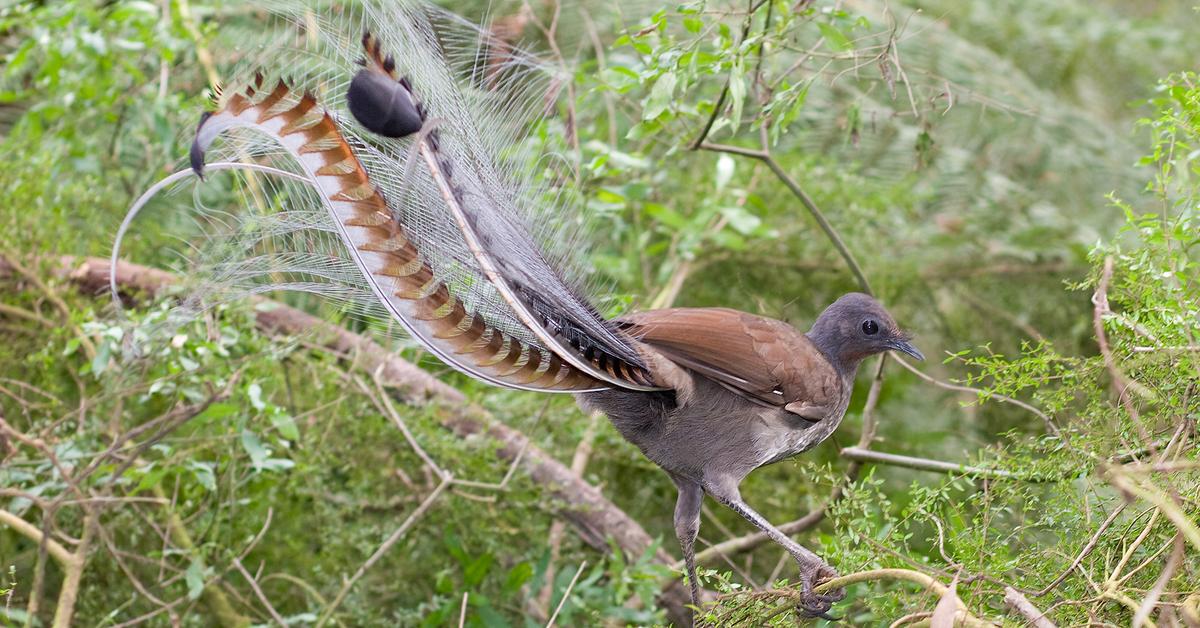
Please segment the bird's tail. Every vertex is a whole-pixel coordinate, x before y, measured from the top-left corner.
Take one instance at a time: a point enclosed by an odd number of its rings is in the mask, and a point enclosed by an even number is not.
[[[367,1],[350,14],[329,20],[289,6],[277,7],[302,34],[304,43],[255,51],[249,79],[223,92],[216,109],[201,118],[191,151],[191,172],[241,171],[243,192],[240,211],[203,216],[198,223],[221,226],[222,236],[191,247],[189,255],[202,258],[209,280],[197,292],[203,297],[282,289],[302,290],[337,299],[370,316],[382,314],[399,323],[411,337],[449,365],[473,377],[501,386],[542,391],[584,391],[615,387],[637,390],[657,389],[636,342],[603,318],[577,285],[571,239],[562,229],[576,217],[564,207],[562,190],[542,176],[546,163],[528,156],[537,136],[528,126],[545,108],[547,75],[534,58],[453,16],[416,4],[384,8]],[[134,216],[161,185],[151,190],[129,211],[121,235],[132,226]],[[185,177],[181,171],[163,185]]]

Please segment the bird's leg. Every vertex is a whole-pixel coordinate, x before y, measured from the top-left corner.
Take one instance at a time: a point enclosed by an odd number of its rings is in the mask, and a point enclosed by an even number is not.
[[[700,514],[704,493],[700,484],[671,474],[678,489],[678,496],[674,514],[674,527],[683,553],[693,606],[699,609],[702,603],[696,570],[694,545],[698,534],[700,523]]]
[[[777,528],[743,501],[736,484],[732,482],[719,482],[704,488],[717,500],[753,524],[765,533],[775,542],[785,548],[799,564],[802,588],[804,598],[801,605],[806,614],[828,618],[826,614],[834,602],[845,598],[845,590],[841,589],[825,594],[818,594],[813,591],[814,586],[825,580],[837,577],[837,573],[816,554],[797,543]]]

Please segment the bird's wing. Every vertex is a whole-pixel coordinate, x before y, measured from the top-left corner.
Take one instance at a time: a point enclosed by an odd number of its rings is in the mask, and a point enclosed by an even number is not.
[[[841,380],[833,366],[808,338],[787,323],[725,308],[677,308],[648,311],[629,315],[619,321],[629,334],[652,347],[674,362],[712,379],[753,401],[767,405],[794,408],[821,408],[835,406],[841,392]]]

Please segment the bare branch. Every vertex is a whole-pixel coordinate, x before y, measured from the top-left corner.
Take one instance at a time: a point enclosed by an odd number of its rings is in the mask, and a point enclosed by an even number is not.
[[[1025,618],[1033,628],[1056,628],[1055,624],[1050,620],[1025,597],[1022,593],[1011,587],[1005,587],[1005,591],[1004,602],[1007,607]]]
[[[1011,479],[1032,482],[1046,482],[1061,479],[1036,476],[1030,476],[1001,469],[992,469],[937,460],[867,450],[857,447],[846,447],[839,452],[842,456],[852,460],[882,464],[918,470],[965,475],[971,477],[995,479]]]

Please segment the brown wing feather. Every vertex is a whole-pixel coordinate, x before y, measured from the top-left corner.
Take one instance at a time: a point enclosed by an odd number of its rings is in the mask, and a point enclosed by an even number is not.
[[[670,360],[713,379],[752,400],[772,406],[782,406],[797,402],[823,406],[836,402],[840,394],[841,383],[836,371],[808,338],[787,323],[725,308],[675,308],[636,313],[623,318],[620,322],[630,334],[657,350]]]

